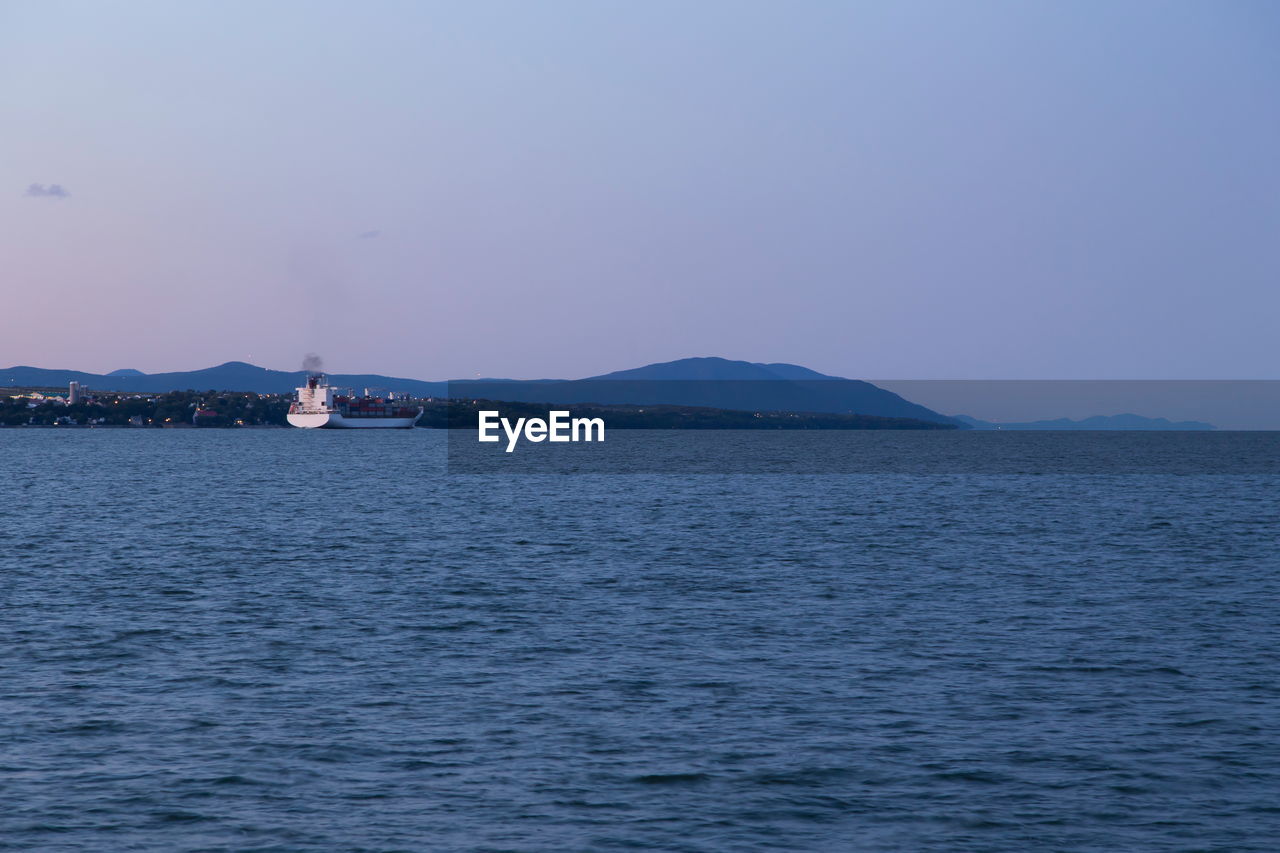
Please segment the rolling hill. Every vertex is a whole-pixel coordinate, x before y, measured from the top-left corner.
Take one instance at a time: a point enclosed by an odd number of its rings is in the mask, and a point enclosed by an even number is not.
[[[781,363],[763,364],[709,357],[681,359],[577,380],[520,380],[488,379],[441,382],[371,374],[328,374],[334,384],[356,388],[377,387],[425,397],[465,397],[522,402],[697,406],[748,411],[797,411],[915,418],[953,424],[954,420],[866,382],[825,375],[801,366]],[[187,389],[288,393],[303,381],[303,371],[278,371],[236,361],[201,370],[147,374],[125,369],[105,374],[17,366],[0,371],[0,385],[27,387],[61,387],[74,380],[91,389],[148,393]]]

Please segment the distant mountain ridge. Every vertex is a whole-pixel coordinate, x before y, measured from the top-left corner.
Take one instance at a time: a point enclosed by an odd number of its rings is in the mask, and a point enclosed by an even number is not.
[[[962,415],[954,416],[956,420],[976,430],[999,430],[1022,431],[1047,430],[1096,430],[1117,431],[1130,430],[1153,431],[1204,431],[1217,429],[1213,424],[1196,421],[1174,421],[1161,417],[1154,418],[1131,414],[1120,414],[1109,416],[1094,416],[1078,420],[1062,418],[1029,422],[989,422]]]
[[[783,363],[766,364],[731,360],[715,357],[693,357],[614,372],[587,378],[591,381],[614,380],[661,381],[767,381],[790,380],[831,380],[852,381],[823,374],[801,366]]]
[[[451,381],[449,395],[454,397],[565,404],[578,403],[693,406],[732,410],[856,414],[917,419],[936,423],[957,424],[955,420],[864,381],[826,375],[801,366],[781,363],[765,364],[711,357],[698,357],[666,362],[575,380],[518,383],[481,381]]]
[[[757,411],[796,411],[914,418],[941,423],[955,423],[952,419],[864,381],[828,376],[795,364],[761,364],[706,356],[654,364],[577,380],[518,380],[496,379],[428,381],[374,374],[327,374],[333,384],[360,389],[373,386],[425,397],[468,397],[519,402],[629,404],[661,404]],[[262,393],[290,393],[304,379],[304,371],[278,371],[235,361],[202,370],[148,374],[119,370],[107,375],[19,366],[0,371],[0,384],[12,386],[61,387],[74,380],[91,389],[149,393],[177,390],[220,390]]]
[[[115,371],[110,374],[95,374],[77,371],[48,369],[20,366],[0,370],[0,386],[47,387],[61,387],[74,380],[91,389],[128,392],[151,393],[180,390],[213,390],[242,391],[264,394],[292,392],[305,378],[305,371],[277,371],[233,360],[214,367],[199,370],[146,374],[134,371]],[[443,396],[448,384],[444,382],[431,382],[373,374],[330,374],[330,379],[336,384],[359,388],[370,387],[389,388],[421,396]]]
[[[832,413],[914,418],[982,430],[1210,430],[1215,426],[1198,421],[1174,421],[1128,414],[1071,420],[1066,418],[1020,423],[997,423],[964,416],[948,417],[872,383],[827,375],[796,364],[757,363],[713,357],[697,357],[647,365],[576,380],[551,379],[519,380],[492,378],[471,380],[429,381],[376,374],[327,374],[334,384],[355,389],[380,388],[425,397],[466,397],[517,402],[693,406],[733,410]],[[201,370],[147,374],[128,368],[105,374],[16,366],[0,371],[0,386],[64,388],[72,380],[89,389],[142,393],[188,390],[216,390],[288,394],[305,379],[305,371],[276,371],[236,360]]]

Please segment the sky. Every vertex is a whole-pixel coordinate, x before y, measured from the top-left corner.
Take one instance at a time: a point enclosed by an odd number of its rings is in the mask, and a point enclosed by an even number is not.
[[[856,2],[720,0],[404,2],[66,2],[0,0],[0,365],[157,372],[239,361],[296,370],[307,351],[321,354],[330,370],[427,378],[578,377],[690,356],[795,362],[833,375],[911,379],[1280,379],[1280,6],[1270,1]]]

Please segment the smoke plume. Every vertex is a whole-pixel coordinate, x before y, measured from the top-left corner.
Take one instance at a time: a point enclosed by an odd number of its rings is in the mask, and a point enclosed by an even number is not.
[[[32,183],[27,189],[25,193],[26,197],[37,197],[63,199],[70,197],[70,193],[62,186],[58,184],[51,184],[47,186],[39,183]]]
[[[323,368],[323,361],[321,357],[314,353],[308,353],[304,358],[302,364],[302,369],[309,373],[315,373],[320,372]]]

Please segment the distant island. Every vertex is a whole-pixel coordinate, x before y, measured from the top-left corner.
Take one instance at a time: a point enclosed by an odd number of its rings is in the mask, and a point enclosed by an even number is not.
[[[1217,429],[1212,424],[1196,421],[1171,421],[1165,418],[1151,418],[1129,413],[1110,416],[1095,416],[1077,420],[1062,418],[1029,422],[989,422],[962,415],[955,416],[956,420],[974,430],[1006,430],[1023,431],[1046,430],[1165,431],[1205,431]]]

